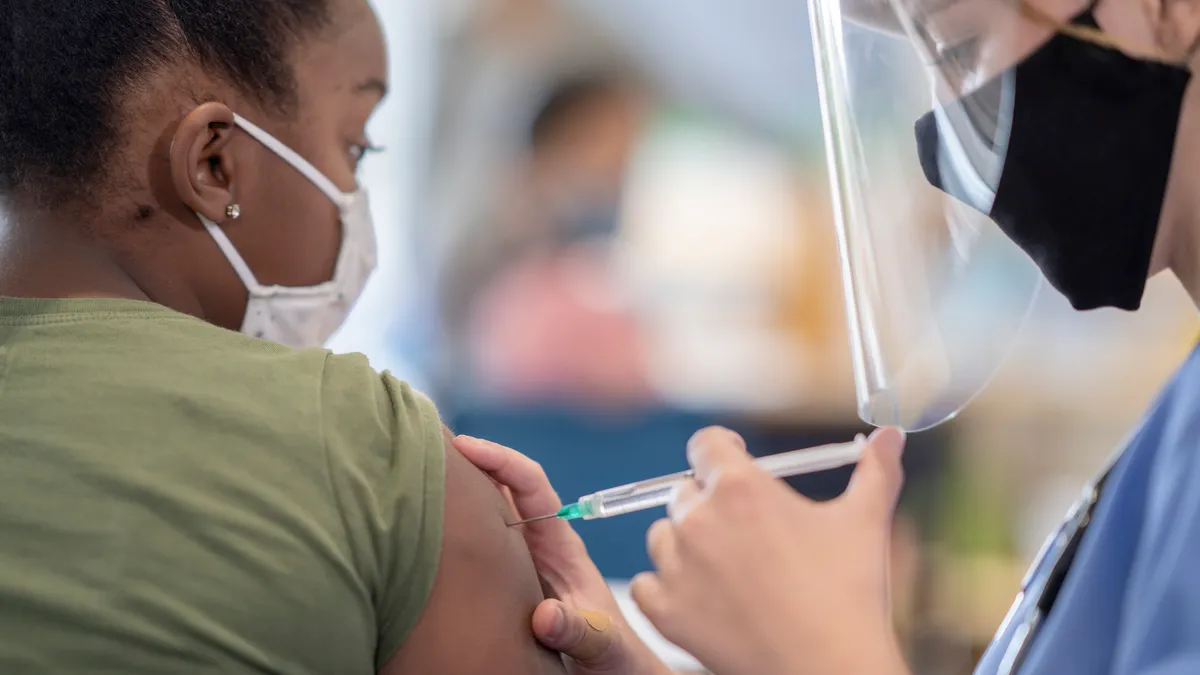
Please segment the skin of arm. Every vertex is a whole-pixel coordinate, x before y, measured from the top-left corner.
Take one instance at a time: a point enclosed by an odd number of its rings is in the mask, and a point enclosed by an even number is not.
[[[450,432],[443,430],[446,473],[442,551],[434,587],[421,617],[405,643],[381,670],[379,675],[397,675],[419,673],[453,673],[457,675],[558,675],[565,672],[561,656],[540,646],[529,628],[533,611],[545,597],[522,533],[506,524],[510,507],[490,479],[454,449]]]

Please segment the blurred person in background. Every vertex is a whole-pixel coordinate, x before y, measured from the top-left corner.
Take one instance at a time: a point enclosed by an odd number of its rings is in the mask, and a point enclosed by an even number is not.
[[[562,491],[593,490],[599,482],[624,483],[632,470],[669,472],[677,467],[678,457],[666,449],[678,446],[706,421],[661,405],[648,385],[645,341],[614,263],[613,236],[618,229],[627,171],[652,115],[653,98],[636,75],[602,64],[555,77],[529,105],[511,167],[493,178],[501,186],[494,210],[467,227],[442,274],[441,312],[446,333],[441,408],[453,430],[518,446],[552,470]],[[589,528],[585,536],[602,571],[610,578],[627,579],[650,564],[639,542],[651,518],[634,517]]]
[[[620,282],[611,266],[610,242],[618,227],[622,187],[632,153],[648,122],[649,96],[633,78],[603,73],[570,77],[556,84],[537,110],[529,129],[527,150],[513,176],[501,177],[512,182],[494,217],[469,237],[449,269],[442,309],[446,327],[463,344],[461,367],[483,392],[520,400],[572,400],[584,404],[634,404],[646,398],[644,349]]]

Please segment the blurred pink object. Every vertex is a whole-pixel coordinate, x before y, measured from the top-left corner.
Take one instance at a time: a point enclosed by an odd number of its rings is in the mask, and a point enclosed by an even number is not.
[[[532,258],[507,270],[477,298],[470,324],[470,347],[474,364],[483,383],[504,395],[527,399],[569,398],[594,403],[636,403],[649,399],[644,348],[636,323],[628,311],[622,289],[609,268],[607,254],[581,246],[562,256]]]

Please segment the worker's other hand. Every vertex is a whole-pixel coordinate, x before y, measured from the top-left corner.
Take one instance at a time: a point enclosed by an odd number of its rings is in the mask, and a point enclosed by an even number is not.
[[[568,523],[559,519],[549,519],[520,526],[548,596],[536,609],[532,618],[532,630],[542,645],[565,654],[569,671],[574,675],[664,675],[671,672],[634,633],[624,618],[607,584],[587,553],[583,541]],[[515,520],[557,512],[562,505],[540,465],[515,450],[484,440],[459,435],[454,441],[455,448],[496,482],[509,500]]]
[[[641,574],[632,582],[633,597],[643,612],[665,637],[687,650],[718,675],[861,673],[884,675],[906,672],[893,631],[888,589],[888,552],[892,515],[902,482],[900,458],[905,438],[897,430],[884,430],[872,435],[846,492],[833,501],[818,503],[805,498],[754,465],[740,436],[730,431],[714,427],[697,433],[688,444],[688,457],[697,477],[679,490],[665,520],[657,521],[648,533],[648,548],[657,572]]]

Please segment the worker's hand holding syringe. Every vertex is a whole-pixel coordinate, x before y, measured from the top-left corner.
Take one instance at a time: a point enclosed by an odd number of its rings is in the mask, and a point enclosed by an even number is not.
[[[607,583],[591,560],[581,538],[567,522],[546,520],[520,529],[548,596],[534,611],[531,621],[532,632],[543,645],[571,657],[567,662],[570,675],[672,675],[672,671],[639,639],[625,619]],[[508,498],[512,509],[511,521],[526,515],[558,511],[563,505],[539,465],[515,450],[487,441],[461,436],[454,439],[454,447],[495,481]]]
[[[668,518],[656,522],[648,534],[648,549],[657,572],[636,577],[632,593],[642,611],[666,638],[693,654],[713,672],[840,672],[846,669],[890,675],[906,674],[892,631],[886,578],[891,516],[902,479],[899,458],[904,436],[894,430],[878,432],[865,442],[799,452],[782,460],[792,476],[799,456],[811,467],[831,468],[859,460],[849,488],[840,498],[817,505],[773,478],[780,466],[756,466],[741,438],[726,429],[707,429],[697,434],[688,445],[688,458],[695,475],[675,474],[654,482],[667,485]],[[544,601],[533,615],[533,632],[545,646],[563,651],[586,643],[588,660],[568,663],[573,673],[670,673],[631,631],[578,536],[562,519],[550,517],[521,527],[536,566],[557,598]],[[562,506],[539,465],[512,449],[461,436],[454,445],[470,460],[512,491],[517,519],[558,514]],[[611,617],[602,636],[580,610],[600,609]],[[645,499],[646,482],[627,487]],[[611,494],[601,503],[620,505]],[[612,643],[598,657],[594,649]]]
[[[574,503],[566,505],[556,511],[515,521],[510,525],[520,525],[556,517],[565,520],[607,518],[667,505],[678,488],[695,477],[694,469],[602,490],[582,497]],[[778,479],[822,471],[856,463],[861,456],[865,438],[859,434],[855,441],[781,453],[756,459],[755,464],[765,472]]]

